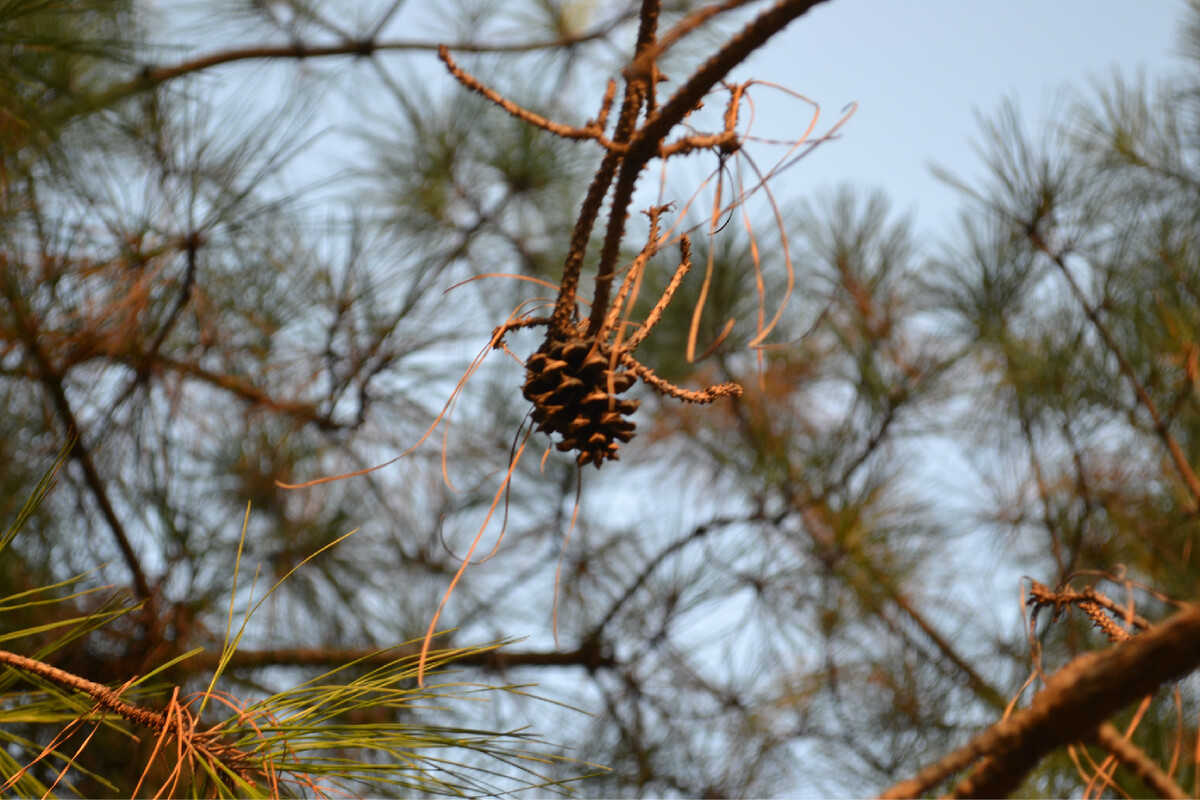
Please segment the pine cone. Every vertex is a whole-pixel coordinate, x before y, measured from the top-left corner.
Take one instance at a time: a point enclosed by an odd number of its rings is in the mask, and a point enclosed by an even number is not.
[[[577,451],[577,461],[580,466],[590,462],[598,468],[605,459],[618,460],[619,442],[628,442],[634,435],[635,423],[627,418],[638,408],[639,401],[619,398],[615,395],[626,392],[637,380],[630,371],[610,369],[610,355],[604,346],[575,337],[564,340],[549,340],[527,360],[523,395],[535,405],[532,418],[539,431],[563,436],[556,446],[561,451]]]

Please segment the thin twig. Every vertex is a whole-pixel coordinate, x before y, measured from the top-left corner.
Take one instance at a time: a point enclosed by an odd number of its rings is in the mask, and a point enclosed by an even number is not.
[[[1030,598],[1036,606],[1051,606],[1057,609],[1063,605],[1070,604],[1082,606],[1093,605],[1106,609],[1113,614],[1127,620],[1129,624],[1141,631],[1148,630],[1151,626],[1150,622],[1139,615],[1129,613],[1129,609],[1123,608],[1105,595],[1090,588],[1080,591],[1076,591],[1068,586],[1052,592],[1049,588],[1037,581],[1033,581],[1029,593]]]
[[[70,436],[73,432],[77,439],[69,455],[80,465],[84,475],[84,479],[106,522],[112,533],[126,566],[132,574],[134,590],[139,600],[152,603],[153,592],[129,537],[110,500],[106,486],[97,469],[85,444],[83,433],[66,394],[62,375],[53,367],[38,341],[36,325],[28,316],[24,301],[8,276],[0,276],[0,289],[8,301],[17,330],[38,373],[39,380],[49,395],[51,402]]]
[[[225,50],[198,57],[171,66],[146,66],[139,77],[125,84],[129,91],[140,91],[182,76],[196,73],[227,64],[250,60],[306,59],[341,56],[367,57],[377,52],[398,51],[414,51],[437,52],[440,47],[447,46],[459,52],[488,53],[518,53],[567,47],[607,37],[625,19],[619,18],[603,27],[579,34],[563,36],[552,39],[511,43],[483,43],[466,41],[449,44],[426,40],[397,40],[376,42],[371,38],[324,46],[314,46],[301,43],[276,46],[258,46]]]
[[[626,349],[631,352],[647,337],[654,326],[658,323],[683,279],[692,267],[690,239],[685,233],[680,240],[681,261],[676,269],[675,273],[653,308],[639,328],[626,342]]]
[[[657,155],[661,143],[673,128],[696,107],[706,93],[732,69],[792,21],[825,0],[781,0],[775,6],[759,15],[703,64],[665,104],[654,112],[631,138],[629,151],[622,160],[613,192],[612,209],[600,254],[593,305],[588,327],[589,336],[599,330],[604,320],[629,208],[638,177],[649,160]],[[629,76],[628,89],[643,86],[648,73],[639,71]],[[642,53],[635,55],[635,64]]]
[[[1139,747],[1121,735],[1111,723],[1103,723],[1097,731],[1095,738],[1097,743],[1118,759],[1152,791],[1154,797],[1182,800],[1188,796],[1176,782],[1152,759]]]
[[[442,60],[453,77],[466,87],[495,104],[516,118],[536,127],[563,138],[577,140],[596,140],[608,149],[623,150],[624,146],[604,140],[602,124],[598,121],[584,127],[576,128],[552,121],[509,100],[481,82],[457,64],[452,57],[448,48],[442,45],[438,49],[438,56]],[[606,113],[602,105],[602,117]]]
[[[596,335],[602,341],[607,341],[609,336],[627,305],[632,306],[636,301],[637,293],[633,287],[640,287],[646,264],[659,251],[659,225],[662,212],[670,207],[670,204],[662,206],[652,206],[646,213],[650,220],[647,242],[628,270],[627,274],[609,311],[603,328]]]
[[[648,385],[663,394],[682,401],[700,404],[709,404],[721,397],[740,397],[744,390],[739,384],[731,382],[717,384],[702,390],[688,390],[677,386],[657,376],[653,370],[637,361],[627,352],[622,352],[621,363]]]

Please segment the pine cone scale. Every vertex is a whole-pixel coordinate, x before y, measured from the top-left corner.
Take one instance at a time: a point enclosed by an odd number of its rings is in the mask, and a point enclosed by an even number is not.
[[[636,383],[636,377],[623,369],[614,369],[612,356],[603,345],[576,337],[565,339],[550,339],[526,361],[526,378],[522,394],[535,406],[530,416],[538,431],[561,436],[555,447],[562,452],[576,451],[578,465],[592,464],[599,468],[605,460],[617,460],[619,445],[633,439],[636,424],[628,418],[639,406],[638,400],[617,398]]]

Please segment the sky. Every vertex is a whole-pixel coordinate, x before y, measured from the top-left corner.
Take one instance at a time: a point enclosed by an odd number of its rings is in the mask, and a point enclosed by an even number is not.
[[[838,141],[826,145],[785,174],[773,188],[787,197],[808,196],[844,182],[886,190],[898,210],[912,212],[924,230],[937,230],[954,217],[959,194],[930,174],[933,162],[959,175],[980,174],[980,159],[971,148],[980,130],[975,114],[993,115],[1005,98],[1016,98],[1027,124],[1035,124],[1064,89],[1087,93],[1093,81],[1110,78],[1115,68],[1129,78],[1143,68],[1150,77],[1165,75],[1181,67],[1177,30],[1188,4],[1182,0],[923,0],[909,3],[892,0],[835,0],[821,4],[793,24],[733,76],[740,81],[750,76],[776,81],[821,103],[823,126],[851,101],[859,107]],[[771,133],[794,129],[805,109],[796,104],[760,103],[763,127]]]

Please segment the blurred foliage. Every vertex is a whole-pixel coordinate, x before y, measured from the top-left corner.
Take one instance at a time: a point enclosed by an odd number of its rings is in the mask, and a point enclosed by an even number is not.
[[[1162,83],[1113,77],[1043,130],[1029,131],[1009,105],[982,122],[987,180],[967,184],[962,222],[948,242],[930,243],[880,195],[847,188],[775,211],[755,198],[709,222],[698,217],[711,196],[674,172],[658,182],[664,227],[691,231],[693,268],[638,356],[661,376],[690,388],[738,380],[746,394],[698,407],[639,390],[638,434],[613,465],[581,475],[544,435],[535,435],[442,619],[463,681],[416,689],[412,647],[374,654],[421,637],[488,510],[527,424],[521,363],[540,340],[516,331],[445,404],[495,330],[519,305],[552,303],[577,209],[600,154],[594,143],[563,141],[517,121],[452,81],[434,59],[433,44],[451,40],[461,65],[528,109],[575,126],[596,114],[605,82],[627,64],[639,3],[562,1],[416,3],[259,0],[169,4],[0,0],[0,514],[21,524],[0,557],[6,648],[113,687],[156,672],[128,697],[162,710],[176,684],[187,694],[215,687],[237,698],[263,697],[251,719],[210,701],[204,717],[283,771],[347,778],[337,791],[386,794],[541,792],[607,764],[577,790],[591,796],[787,796],[802,791],[863,795],[913,772],[999,717],[1039,660],[1049,673],[1078,653],[1109,646],[1082,613],[1043,614],[1031,641],[1012,590],[1021,573],[1048,585],[1095,586],[1155,622],[1195,594],[1197,504],[1184,467],[1200,465],[1200,135],[1200,5],[1185,20],[1190,68]],[[8,670],[0,772],[11,776],[92,701]],[[1195,792],[1196,692],[1193,678],[1115,721],[1186,789]],[[55,792],[121,796],[134,788],[156,739],[109,715]],[[1048,758],[1022,788],[1028,796],[1080,794],[1095,770],[1075,752]],[[669,93],[735,24],[721,16],[668,54]],[[644,320],[678,265],[675,242],[651,260],[629,321]],[[374,467],[423,441],[390,468],[300,490],[280,486]],[[56,756],[13,789],[40,796],[64,762]],[[42,475],[72,435],[79,437],[49,494]],[[630,263],[646,229],[635,214],[626,243]],[[698,3],[665,3],[664,30]],[[230,615],[246,622],[235,652],[226,648]],[[1147,792],[1119,768],[1114,779],[1130,796]],[[694,154],[719,171],[740,155]],[[787,297],[777,328],[751,347]],[[499,651],[461,644],[505,640]]]

